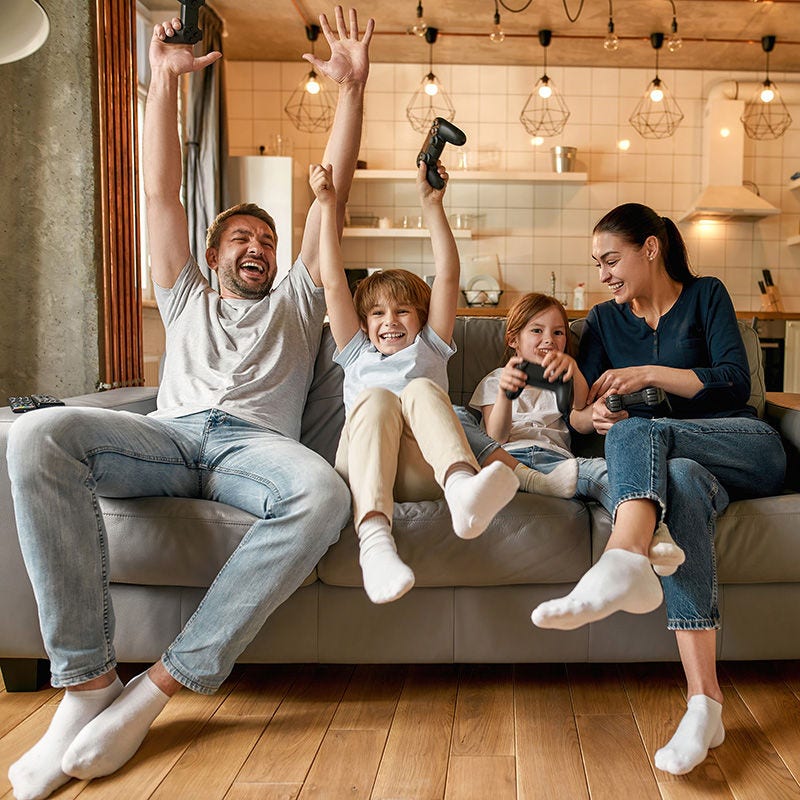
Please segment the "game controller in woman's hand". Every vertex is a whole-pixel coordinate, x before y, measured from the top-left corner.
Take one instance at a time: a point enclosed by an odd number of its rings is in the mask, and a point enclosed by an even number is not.
[[[573,401],[573,380],[563,381],[560,377],[551,383],[544,375],[544,367],[538,364],[523,361],[515,367],[527,374],[527,384],[542,389],[555,392],[558,409],[565,416],[571,412]],[[506,390],[506,396],[513,401],[522,393],[524,386],[516,390]]]
[[[423,162],[427,165],[427,181],[436,190],[444,188],[445,183],[439,174],[437,164],[446,143],[450,143],[459,146],[463,145],[466,141],[466,134],[445,118],[435,117],[422,149],[416,159],[417,167]]]
[[[663,406],[664,415],[668,415],[672,410],[669,400],[663,389],[656,387],[647,387],[639,391],[625,394],[610,394],[605,399],[605,404],[610,412],[619,412],[633,406],[647,406],[652,411],[658,406]]]
[[[202,39],[202,32],[198,25],[199,12],[199,8],[205,4],[205,0],[179,0],[181,7],[181,29],[175,31],[173,35],[166,37],[165,42],[172,44],[194,44],[198,42]]]

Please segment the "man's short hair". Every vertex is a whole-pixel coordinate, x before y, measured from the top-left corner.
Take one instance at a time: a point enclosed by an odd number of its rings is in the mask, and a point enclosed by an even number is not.
[[[247,215],[255,217],[266,223],[272,231],[274,236],[275,244],[277,247],[277,232],[274,220],[270,214],[254,203],[240,203],[222,212],[218,215],[207,229],[206,244],[207,248],[211,248],[218,249],[221,237],[225,224],[230,217],[238,215]]]

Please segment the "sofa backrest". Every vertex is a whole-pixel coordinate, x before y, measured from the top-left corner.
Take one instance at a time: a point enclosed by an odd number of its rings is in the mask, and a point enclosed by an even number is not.
[[[505,325],[505,317],[457,317],[454,334],[457,351],[448,365],[449,393],[453,404],[466,406],[481,379],[494,369],[505,364],[503,337]],[[343,371],[333,360],[335,345],[327,324],[324,329],[313,378],[302,420],[301,441],[333,464],[340,434],[344,421],[342,394]],[[760,346],[757,334],[749,323],[739,321],[739,328],[746,348],[751,374],[751,392],[750,403],[762,417],[765,403],[765,388]],[[571,328],[576,340],[580,335],[583,319],[572,322]]]

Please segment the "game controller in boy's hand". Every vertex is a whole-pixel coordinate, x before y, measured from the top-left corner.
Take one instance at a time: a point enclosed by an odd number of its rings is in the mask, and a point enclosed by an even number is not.
[[[463,145],[466,141],[466,134],[452,123],[442,117],[436,117],[433,121],[431,128],[416,161],[418,167],[422,161],[427,165],[427,181],[436,190],[444,188],[445,183],[439,174],[437,164],[446,143],[450,143],[459,146]]]
[[[671,405],[667,396],[663,389],[656,387],[647,387],[639,391],[626,394],[611,394],[606,397],[605,404],[609,411],[617,412],[638,406],[646,406],[649,412],[656,411],[659,405],[666,416],[672,411]]]
[[[560,377],[551,383],[544,375],[544,366],[523,361],[515,367],[525,372],[527,376],[527,384],[542,389],[555,392],[558,409],[565,416],[571,412],[573,401],[573,383],[571,379],[565,382]],[[506,390],[506,396],[513,400],[520,395],[524,387],[514,390]]]
[[[181,30],[176,30],[172,36],[167,36],[164,42],[172,44],[194,44],[198,42],[202,39],[202,32],[198,25],[199,12],[199,8],[205,4],[205,0],[179,0],[181,7],[181,15],[180,13],[181,26]]]

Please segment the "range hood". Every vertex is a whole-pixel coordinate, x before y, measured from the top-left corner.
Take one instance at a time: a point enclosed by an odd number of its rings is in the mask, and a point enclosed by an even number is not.
[[[691,221],[705,219],[745,221],[753,222],[768,216],[779,214],[780,210],[743,185],[744,143],[744,130],[740,120],[744,107],[744,100],[721,98],[713,98],[708,101],[705,109],[703,131],[703,189],[690,208],[681,216],[679,221]]]

